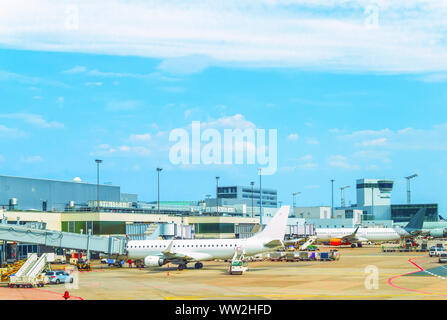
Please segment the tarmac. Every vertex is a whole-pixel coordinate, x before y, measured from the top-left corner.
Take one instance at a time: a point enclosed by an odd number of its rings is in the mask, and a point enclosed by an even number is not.
[[[8,288],[4,282],[0,287],[0,300],[10,299],[17,300],[61,300],[65,291],[69,291],[72,300],[147,300],[230,300],[234,299],[255,300],[273,299],[300,300],[343,299],[380,300],[418,300],[447,299],[447,265],[442,265],[437,262],[437,258],[429,258],[427,253],[382,253],[379,247],[366,247],[362,248],[340,248],[340,261],[272,262],[268,261],[250,262],[248,271],[242,275],[231,275],[227,273],[228,263],[215,261],[205,261],[203,269],[197,270],[193,269],[193,263],[188,270],[178,271],[173,264],[154,269],[142,268],[108,268],[98,265],[90,272],[79,272],[78,280],[72,285],[48,285],[43,288],[26,289]],[[330,248],[320,248],[323,252]]]

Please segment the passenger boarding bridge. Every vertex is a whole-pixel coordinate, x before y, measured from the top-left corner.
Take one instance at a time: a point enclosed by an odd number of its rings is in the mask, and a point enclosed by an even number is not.
[[[78,250],[103,253],[110,255],[122,255],[126,254],[126,246],[127,240],[126,238],[97,236],[88,234],[81,234],[38,229],[12,224],[0,223],[0,240],[21,243],[28,243],[58,248]]]

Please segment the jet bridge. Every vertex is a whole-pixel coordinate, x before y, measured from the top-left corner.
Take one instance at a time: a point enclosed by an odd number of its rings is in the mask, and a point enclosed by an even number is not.
[[[126,254],[126,249],[127,239],[123,237],[103,236],[98,236],[86,234],[81,234],[37,229],[15,225],[0,223],[0,240],[42,245],[59,248],[98,252],[110,255],[122,255]]]

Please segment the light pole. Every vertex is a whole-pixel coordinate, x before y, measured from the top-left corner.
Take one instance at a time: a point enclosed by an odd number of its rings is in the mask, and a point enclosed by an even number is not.
[[[158,214],[160,214],[160,172],[164,169],[160,168],[156,168],[158,176]]]
[[[344,190],[348,188],[350,188],[350,186],[345,186],[340,188],[341,192],[341,207],[345,207],[345,203]]]
[[[97,165],[97,196],[96,211],[99,212],[99,204],[100,198],[99,191],[100,193],[99,188],[100,181],[99,174],[99,166],[103,161],[104,160],[96,159],[95,161]]]
[[[250,182],[251,188],[251,201],[252,199],[251,211],[252,219],[254,216],[254,201],[253,197],[254,193],[254,182],[252,182],[254,181]]]
[[[371,215],[372,215],[371,219],[373,219],[374,213],[374,185],[375,184],[371,183],[371,198],[372,204],[371,202],[372,206]]]
[[[418,176],[418,174],[414,174],[412,175],[404,178],[407,179],[407,204],[411,204],[411,195],[410,184],[410,180]]]
[[[295,203],[296,205],[295,199],[296,195],[298,195],[302,193],[300,192],[294,192],[296,193],[292,193],[293,199],[293,211],[295,211],[295,205],[296,207]]]
[[[219,211],[219,206],[218,191],[218,182],[220,178],[220,177],[217,176],[216,179],[216,212],[218,215]]]
[[[258,168],[259,172],[260,188],[260,223],[261,227],[263,225],[262,220],[263,215],[262,210],[262,168]]]
[[[336,180],[332,179],[329,181],[331,181],[332,187],[332,198],[331,213],[331,218],[335,217],[334,216],[334,191],[333,186],[334,188],[334,181]]]

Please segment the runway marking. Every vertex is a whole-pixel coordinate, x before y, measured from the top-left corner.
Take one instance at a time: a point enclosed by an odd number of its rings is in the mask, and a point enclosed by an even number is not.
[[[435,293],[425,292],[413,289],[406,288],[398,286],[392,283],[393,280],[399,277],[417,273],[420,272],[426,272],[430,274],[432,273],[425,270],[413,261],[414,260],[418,258],[410,258],[408,261],[419,269],[419,271],[412,272],[405,274],[394,276],[388,279],[387,283],[393,287],[406,291],[416,292],[420,294],[427,295],[446,296],[447,296],[447,294],[445,293]]]
[[[401,297],[418,296],[421,294],[414,294],[411,293],[407,294],[389,294],[367,295],[333,295],[303,294],[293,294],[289,295],[285,294],[278,294],[256,295],[220,295],[198,296],[185,296],[165,297],[166,300],[199,300],[205,298],[209,299],[214,298],[220,299],[221,298],[264,298],[268,297],[273,298],[278,298],[282,297],[287,298],[325,298],[332,299],[336,298],[345,299],[356,299],[373,298],[396,297]],[[431,296],[438,294],[429,293],[424,293],[423,295]]]

